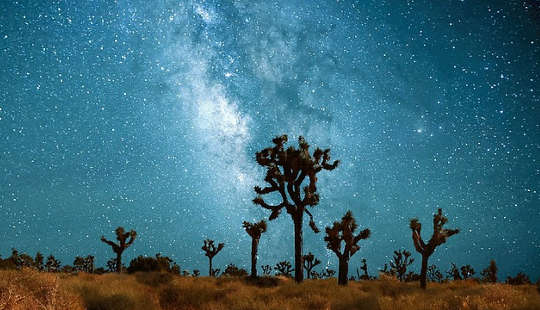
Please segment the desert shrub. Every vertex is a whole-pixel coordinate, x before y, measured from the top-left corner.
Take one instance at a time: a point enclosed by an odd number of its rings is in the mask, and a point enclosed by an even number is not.
[[[275,287],[279,285],[280,283],[280,279],[275,277],[265,276],[261,277],[257,277],[255,278],[249,277],[244,279],[246,284],[255,286],[260,287]]]
[[[242,268],[238,268],[235,264],[231,263],[232,264],[227,265],[221,276],[238,277],[243,277],[248,275],[247,271],[246,270]]]
[[[511,277],[509,276],[506,281],[506,283],[512,285],[516,285],[531,284],[530,278],[525,274],[521,272],[519,272],[515,277]]]
[[[180,271],[178,265],[174,264],[173,260],[166,256],[162,256],[158,253],[155,257],[139,256],[130,261],[130,264],[127,270],[129,273],[140,272],[146,272],[163,271],[177,273],[177,275]]]

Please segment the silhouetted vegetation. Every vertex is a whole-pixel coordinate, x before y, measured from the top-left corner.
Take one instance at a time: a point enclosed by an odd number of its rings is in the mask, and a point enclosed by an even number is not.
[[[469,265],[465,265],[460,268],[462,279],[467,280],[465,279],[473,278],[471,277],[475,274],[475,270]]]
[[[274,268],[276,271],[276,275],[281,276],[291,277],[293,270],[291,264],[289,261],[281,261],[276,264]]]
[[[430,265],[428,268],[427,272],[427,276],[429,280],[429,281],[433,282],[442,283],[444,279],[444,277],[442,273],[439,268],[435,265]]]
[[[270,275],[272,270],[272,266],[268,265],[263,265],[262,267],[261,265],[262,272],[263,270],[263,275]]]
[[[288,142],[287,134],[273,139],[274,146],[256,153],[256,162],[267,169],[265,179],[269,186],[262,188],[257,186],[253,189],[259,195],[252,201],[256,204],[271,211],[270,220],[276,219],[284,208],[290,214],[294,224],[295,248],[295,281],[298,283],[303,281],[302,247],[303,243],[303,217],[305,212],[310,218],[310,227],[315,233],[319,232],[312,215],[307,208],[315,206],[320,202],[316,187],[317,175],[321,170],[333,170],[338,166],[339,160],[329,164],[330,158],[330,149],[322,150],[318,148],[314,151],[313,156],[309,153],[309,146],[303,137],[299,136],[299,148],[290,147],[285,150],[284,145]],[[261,195],[273,193],[278,191],[282,202],[276,205],[271,205],[265,202]],[[308,185],[302,189],[303,182],[308,177]],[[302,190],[304,194],[302,198]]]
[[[518,285],[531,284],[530,278],[525,274],[521,272],[520,272],[514,277],[508,276],[506,282],[507,284],[514,285]]]
[[[367,239],[370,235],[370,230],[366,229],[355,235],[353,234],[358,226],[350,210],[342,217],[341,222],[334,222],[332,227],[326,227],[326,235],[324,239],[327,244],[327,248],[333,251],[338,256],[339,264],[338,284],[342,285],[346,285],[348,281],[348,266],[350,258],[361,248],[358,244],[359,240]],[[341,246],[342,240],[344,243],[343,251]]]
[[[447,271],[447,274],[448,278],[449,278],[456,281],[458,280],[462,280],[462,278],[460,272],[460,271],[454,263],[451,263],[451,267],[449,271]]]
[[[49,255],[47,258],[45,265],[45,268],[47,272],[58,272],[60,271],[61,263],[60,261],[56,259],[53,255]]]
[[[357,268],[357,276],[359,280],[370,280],[371,278],[368,273],[368,271],[367,260],[364,258],[361,260],[362,264],[360,268],[363,272],[361,275],[358,270]]]
[[[426,245],[421,236],[421,223],[416,219],[411,219],[410,223],[410,227],[412,231],[412,237],[415,248],[422,256],[422,261],[420,279],[421,287],[425,289],[426,287],[426,283],[428,260],[438,246],[446,242],[446,239],[455,234],[459,233],[459,229],[443,229],[443,226],[447,223],[448,219],[442,215],[442,209],[438,209],[438,212],[434,215],[433,226],[433,235]]]
[[[212,264],[213,257],[219,253],[224,247],[224,243],[219,243],[217,247],[214,245],[214,241],[209,239],[205,239],[207,240],[204,240],[204,244],[201,249],[205,252],[205,256],[207,256],[209,260],[209,276],[218,276],[219,274],[220,269],[213,269]]]
[[[257,264],[257,254],[259,241],[261,237],[262,233],[266,232],[267,226],[266,221],[262,220],[256,223],[251,223],[244,221],[243,226],[247,233],[252,238],[251,255],[251,277],[257,277],[257,272],[256,268]]]
[[[494,260],[490,260],[490,265],[486,268],[482,270],[481,274],[482,278],[482,281],[486,282],[495,283],[497,282],[497,273],[498,269]]]
[[[247,271],[246,270],[242,268],[238,268],[235,264],[231,263],[228,265],[227,265],[221,276],[238,277],[244,277],[248,275]]]
[[[390,263],[390,269],[389,273],[396,276],[400,281],[405,281],[405,277],[407,273],[407,267],[413,263],[414,259],[410,257],[411,253],[405,250],[394,251],[393,259]]]
[[[139,256],[131,260],[129,266],[126,270],[130,273],[139,272],[168,272],[176,274],[180,274],[180,267],[170,258],[166,256],[162,256],[159,253],[154,256],[156,257]]]
[[[123,252],[133,243],[136,237],[136,231],[132,230],[126,233],[123,227],[119,227],[115,229],[116,237],[117,241],[118,239],[118,243],[113,242],[108,240],[103,236],[101,237],[101,241],[107,244],[111,247],[113,251],[116,255],[116,260],[114,268],[117,272],[122,272],[123,266],[121,257]]]
[[[311,277],[312,269],[316,266],[320,264],[321,262],[320,260],[316,259],[314,255],[310,252],[308,254],[303,256],[303,266],[306,271],[307,277],[309,280]]]
[[[93,273],[95,268],[94,263],[94,256],[90,255],[89,255],[85,257],[76,256],[74,260],[73,265],[74,270],[77,271],[82,272]]]

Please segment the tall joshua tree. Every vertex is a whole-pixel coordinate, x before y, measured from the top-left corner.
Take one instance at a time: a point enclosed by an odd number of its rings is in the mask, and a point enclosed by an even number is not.
[[[421,288],[426,289],[426,283],[428,260],[438,246],[446,242],[446,239],[455,234],[459,233],[459,229],[443,229],[443,225],[447,223],[448,219],[442,215],[442,209],[439,208],[433,219],[433,235],[426,245],[421,236],[421,223],[415,218],[410,220],[410,227],[412,231],[412,237],[415,248],[422,256],[422,261],[420,278]]]
[[[497,271],[498,269],[494,260],[490,260],[490,265],[481,272],[482,278],[483,281],[487,282],[496,283],[497,281]]]
[[[243,226],[247,233],[252,238],[251,257],[251,277],[256,277],[257,275],[256,264],[257,266],[257,254],[259,241],[262,233],[266,232],[267,226],[266,221],[262,220],[256,223],[251,223],[244,221]]]
[[[327,248],[333,251],[338,256],[339,262],[338,285],[346,285],[348,281],[348,267],[349,259],[361,248],[358,244],[359,240],[367,239],[370,235],[370,229],[365,229],[355,236],[354,233],[358,226],[352,215],[350,209],[342,218],[341,222],[334,222],[332,227],[326,227],[326,235],[324,239],[327,243]],[[341,249],[341,242],[344,241],[345,245],[342,252]]]
[[[209,259],[209,276],[214,276],[216,273],[216,269],[215,271],[212,267],[212,263],[213,257],[219,253],[223,248],[224,247],[224,243],[219,243],[217,247],[214,245],[214,241],[209,239],[205,239],[207,240],[204,240],[204,245],[202,246],[202,250],[205,251],[205,257],[206,255]]]
[[[310,251],[308,254],[303,256],[303,266],[306,271],[307,275],[307,277],[309,280],[312,272],[312,270],[313,268],[321,263],[321,261],[320,260],[315,258],[313,254]]]
[[[274,146],[256,153],[256,162],[267,169],[265,179],[269,186],[262,188],[257,186],[253,189],[259,195],[252,201],[256,204],[271,211],[269,220],[276,219],[284,208],[290,215],[294,223],[295,265],[295,281],[298,283],[303,281],[302,245],[303,241],[303,217],[305,212],[310,218],[309,225],[315,233],[319,232],[312,215],[307,208],[309,206],[313,207],[319,203],[319,196],[316,185],[318,173],[322,170],[334,170],[338,165],[339,161],[335,161],[330,165],[330,149],[322,150],[317,147],[312,156],[309,152],[309,146],[303,137],[299,137],[299,149],[292,146],[285,150],[284,145],[289,141],[286,134],[273,139]],[[261,195],[268,194],[276,191],[280,196],[281,204],[271,205],[265,202]],[[308,183],[302,190],[302,184],[307,177]]]
[[[123,227],[118,227],[115,231],[117,237],[118,243],[113,242],[108,240],[103,236],[101,237],[101,241],[111,246],[113,250],[116,254],[116,272],[122,272],[122,261],[121,257],[124,250],[128,248],[133,243],[135,239],[137,234],[133,229],[126,233]]]

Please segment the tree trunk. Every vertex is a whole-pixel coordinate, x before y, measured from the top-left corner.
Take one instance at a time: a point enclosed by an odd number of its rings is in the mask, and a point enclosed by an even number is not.
[[[121,273],[122,271],[122,266],[121,253],[117,253],[116,264],[116,268],[118,273]]]
[[[256,276],[257,278],[257,272],[256,268],[257,264],[257,253],[259,240],[255,238],[252,238],[251,260],[251,277],[255,278]]]
[[[212,263],[212,259],[213,258],[209,257],[209,276],[212,277],[213,275]]]
[[[303,212],[301,212],[300,215],[293,216],[294,225],[295,241],[295,281],[300,284],[303,280],[303,268],[302,245],[303,241],[302,238],[303,230],[302,232],[303,216]]]
[[[428,262],[429,256],[427,255],[422,255],[422,261],[420,279],[420,284],[422,289],[426,289],[426,285],[427,269]]]
[[[311,275],[311,269],[313,268],[310,268],[306,269],[306,278],[309,279],[310,279]]]
[[[348,281],[348,260],[343,258],[344,259],[339,259],[339,264],[338,283],[340,285],[347,285]]]

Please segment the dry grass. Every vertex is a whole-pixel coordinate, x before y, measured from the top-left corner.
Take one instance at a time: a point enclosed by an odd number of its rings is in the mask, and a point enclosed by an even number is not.
[[[362,282],[352,282],[346,287],[339,287],[335,280],[308,280],[299,286],[287,279],[259,281],[255,283],[249,283],[243,279],[221,278],[187,278],[165,274],[154,273],[130,275],[120,274],[91,275],[89,274],[67,275],[40,273],[30,270],[21,271],[0,271],[0,309],[89,309],[93,310],[122,309],[163,309],[168,310],[211,309],[215,310],[236,309],[240,310],[257,309],[413,309],[495,309],[540,309],[540,295],[534,285],[512,286],[501,284],[479,284],[468,281],[459,281],[446,284],[430,284],[427,291],[420,290],[417,283],[401,283],[391,279]]]

